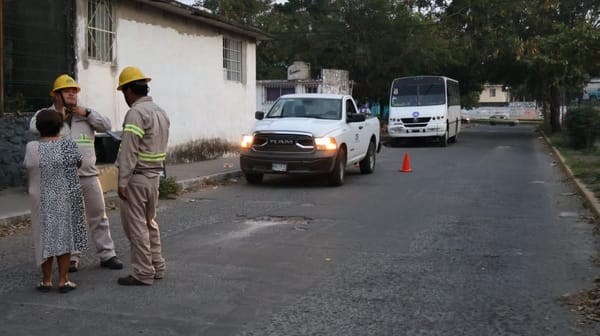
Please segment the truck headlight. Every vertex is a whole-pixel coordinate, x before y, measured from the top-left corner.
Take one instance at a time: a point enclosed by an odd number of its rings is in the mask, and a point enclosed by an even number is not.
[[[240,147],[243,149],[246,149],[251,147],[253,142],[253,136],[251,135],[244,135],[242,138]]]
[[[321,138],[315,138],[315,142],[317,150],[336,150],[337,148],[337,144],[335,138],[327,137],[323,137]]]

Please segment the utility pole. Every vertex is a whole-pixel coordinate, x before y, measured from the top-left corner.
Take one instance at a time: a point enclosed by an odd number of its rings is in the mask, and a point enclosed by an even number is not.
[[[4,80],[3,65],[3,58],[4,54],[3,41],[4,40],[3,33],[3,2],[4,1],[0,0],[0,118],[4,113],[4,85],[3,78]]]

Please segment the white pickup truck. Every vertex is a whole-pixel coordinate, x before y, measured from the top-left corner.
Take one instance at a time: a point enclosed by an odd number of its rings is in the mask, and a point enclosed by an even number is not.
[[[338,186],[344,184],[346,166],[359,163],[361,173],[370,174],[375,170],[376,154],[380,149],[380,126],[378,118],[370,118],[363,114],[359,114],[352,96],[337,94],[292,94],[282,96],[276,101],[268,113],[256,112],[255,117],[257,121],[249,133],[241,138],[240,165],[248,183],[257,184],[262,182],[264,174],[326,174],[331,185]]]

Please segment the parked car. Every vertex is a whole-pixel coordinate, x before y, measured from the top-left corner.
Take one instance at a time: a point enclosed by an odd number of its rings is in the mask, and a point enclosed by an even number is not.
[[[519,120],[510,118],[510,116],[501,114],[497,114],[499,115],[493,115],[489,117],[489,124],[491,125],[495,125],[497,124],[502,125],[506,125],[515,126],[519,124]]]

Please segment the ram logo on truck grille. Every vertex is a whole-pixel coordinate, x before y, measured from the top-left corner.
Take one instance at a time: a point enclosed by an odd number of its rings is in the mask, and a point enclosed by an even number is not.
[[[291,153],[308,153],[314,151],[314,140],[311,134],[305,133],[287,133],[256,133],[253,141],[252,149],[257,152],[268,152]]]
[[[288,139],[269,139],[268,142],[271,145],[292,145],[296,142],[294,140]]]

